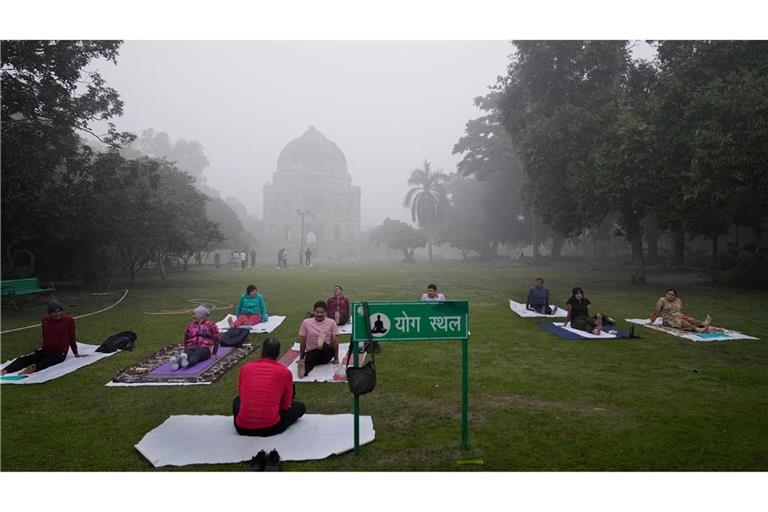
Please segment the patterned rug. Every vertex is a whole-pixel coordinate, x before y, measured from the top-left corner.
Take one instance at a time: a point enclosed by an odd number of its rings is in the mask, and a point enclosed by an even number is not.
[[[200,373],[191,374],[187,373],[180,373],[176,375],[159,374],[153,371],[168,363],[171,356],[179,354],[183,348],[182,344],[165,347],[143,361],[118,372],[111,382],[118,384],[176,384],[180,385],[210,383],[214,382],[233,367],[254,350],[253,345],[245,344],[241,347],[232,348],[225,353],[219,355],[217,359]],[[207,361],[197,364],[204,365]]]

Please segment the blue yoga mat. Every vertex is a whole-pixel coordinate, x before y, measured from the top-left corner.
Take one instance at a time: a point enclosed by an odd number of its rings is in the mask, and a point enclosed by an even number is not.
[[[537,326],[563,339],[570,340],[588,340],[592,341],[599,340],[599,338],[589,338],[581,336],[552,323],[536,323]],[[604,333],[612,330],[616,330],[615,337],[608,340],[617,339],[625,339],[630,337],[628,332],[616,329],[611,326],[607,326],[603,328]]]

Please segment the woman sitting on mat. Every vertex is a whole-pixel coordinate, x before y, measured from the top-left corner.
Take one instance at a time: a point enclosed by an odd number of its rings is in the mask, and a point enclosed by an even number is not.
[[[87,357],[87,354],[78,354],[75,329],[75,320],[71,317],[64,314],[62,305],[57,299],[52,299],[49,303],[47,309],[47,316],[43,317],[41,322],[43,339],[41,348],[31,353],[16,359],[0,371],[0,375],[17,372],[21,375],[30,374],[58,364],[64,361],[70,349],[75,357]]]
[[[193,310],[193,320],[187,325],[184,335],[184,351],[178,356],[173,356],[170,361],[171,368],[174,372],[180,368],[190,367],[200,362],[216,356],[220,345],[220,336],[218,328],[215,323],[208,319],[210,314],[210,310],[201,304]]]
[[[251,284],[247,286],[246,291],[240,298],[235,313],[236,319],[229,318],[228,322],[231,327],[240,327],[243,325],[253,326],[268,320],[268,316],[263,296],[257,290],[255,285]]]
[[[338,326],[344,325],[349,321],[350,315],[350,306],[348,298],[344,296],[342,285],[335,285],[333,291],[333,296],[326,300],[327,310],[327,316],[335,321]]]
[[[682,302],[675,289],[668,289],[664,297],[662,297],[657,301],[655,309],[652,314],[649,322],[653,324],[660,315],[662,319],[662,325],[685,331],[708,332],[711,321],[711,317],[708,313],[704,321],[700,321],[691,316],[686,315],[682,313]]]
[[[570,321],[570,326],[575,329],[591,333],[595,335],[600,335],[604,323],[614,323],[613,320],[599,313],[593,316],[591,314],[591,303],[589,299],[585,297],[583,289],[575,286],[572,290],[572,297],[566,302],[567,317],[563,326],[567,326]]]

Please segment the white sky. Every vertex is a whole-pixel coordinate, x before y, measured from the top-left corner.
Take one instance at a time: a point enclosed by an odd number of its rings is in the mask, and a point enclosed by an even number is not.
[[[474,42],[470,41],[427,42],[369,41],[260,41],[216,42],[127,41],[122,47],[117,66],[100,63],[96,67],[125,102],[124,115],[117,123],[120,129],[138,132],[148,128],[167,132],[173,137],[199,140],[212,166],[204,172],[209,184],[226,195],[240,199],[253,215],[262,216],[262,186],[270,180],[280,151],[290,140],[301,135],[312,124],[342,148],[354,183],[362,188],[363,225],[379,224],[386,216],[407,220],[409,212],[401,206],[410,171],[428,158],[435,169],[454,170],[458,157],[451,155],[452,147],[462,135],[466,121],[481,114],[473,105],[473,97],[485,94],[498,75],[505,73],[511,46],[505,41]]]

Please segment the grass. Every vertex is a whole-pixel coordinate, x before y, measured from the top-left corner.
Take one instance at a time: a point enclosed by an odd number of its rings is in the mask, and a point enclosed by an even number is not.
[[[246,284],[256,283],[265,296],[270,313],[289,316],[274,335],[283,341],[283,351],[295,340],[298,323],[315,299],[328,297],[333,285],[340,282],[351,299],[406,300],[418,298],[428,282],[435,281],[449,299],[470,299],[470,451],[460,449],[460,343],[452,342],[386,344],[377,362],[377,390],[361,399],[362,413],[373,415],[376,441],[363,447],[359,456],[348,453],[318,461],[285,463],[286,471],[383,471],[694,470],[768,470],[768,321],[765,316],[768,300],[762,291],[710,287],[692,275],[651,274],[649,286],[629,286],[627,268],[599,270],[577,265],[487,267],[448,263],[410,266],[316,266],[310,270],[259,268],[242,271],[198,269],[172,274],[166,282],[147,277],[132,288],[124,302],[112,310],[77,322],[80,341],[98,344],[109,335],[129,328],[140,335],[134,352],[121,353],[46,384],[2,387],[2,469],[6,471],[140,471],[155,470],[132,446],[172,414],[229,414],[239,372],[232,370],[212,386],[116,388],[103,387],[117,371],[180,339],[189,315],[147,315],[154,311],[190,308],[189,298],[235,303]],[[621,341],[565,341],[535,327],[536,320],[519,318],[508,310],[507,297],[523,299],[526,289],[539,274],[563,303],[571,287],[580,284],[596,308],[620,319],[647,315],[668,285],[678,286],[686,311],[700,317],[710,311],[716,323],[763,338],[759,341],[694,343],[640,327],[642,339]],[[351,413],[352,399],[345,385],[299,384],[298,395],[312,413]],[[123,292],[95,296],[80,289],[61,289],[57,295],[74,315],[111,305]],[[3,361],[39,346],[39,328],[3,335]],[[2,330],[37,322],[45,307],[31,300],[19,310],[3,309]],[[242,470],[241,464],[160,468],[165,471]],[[458,460],[479,457],[484,464],[457,464]],[[265,335],[252,335],[251,342],[259,343]]]

